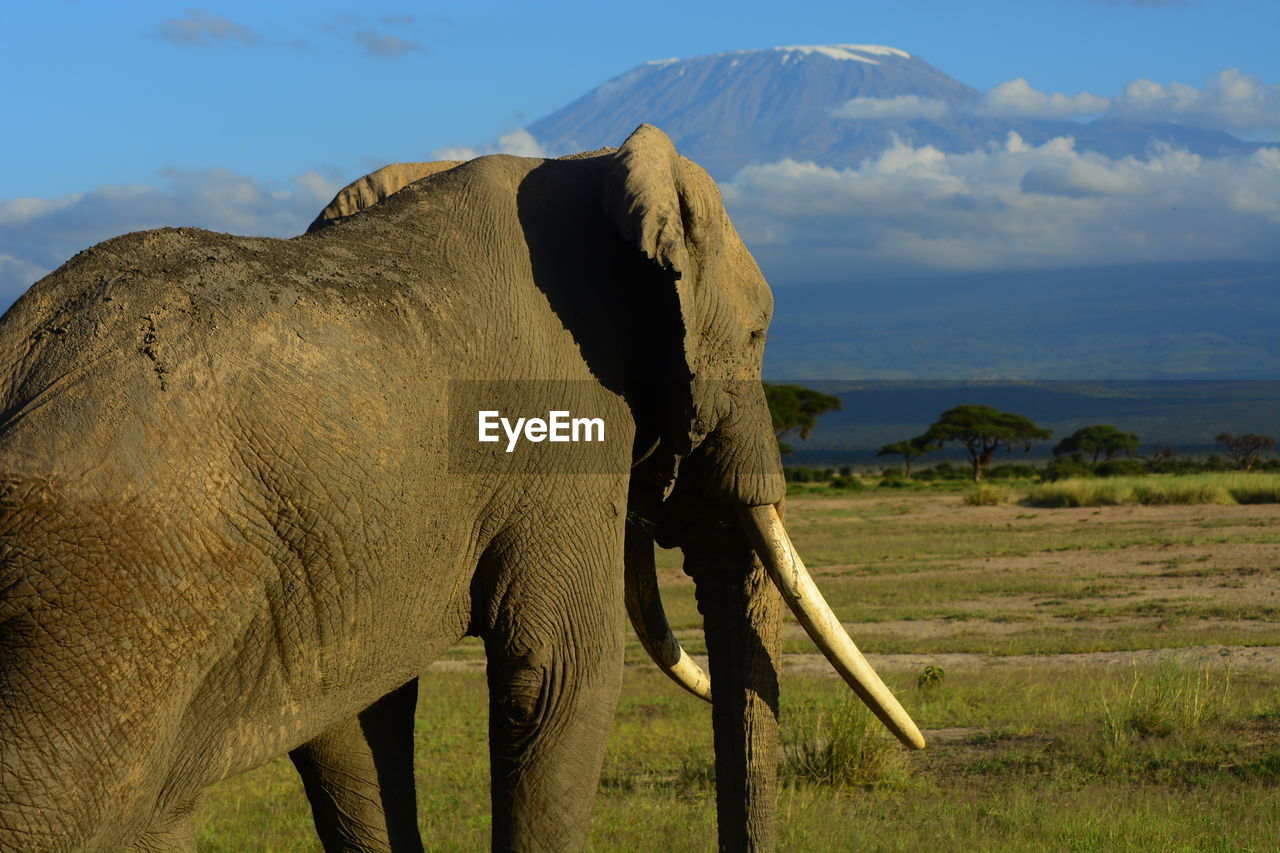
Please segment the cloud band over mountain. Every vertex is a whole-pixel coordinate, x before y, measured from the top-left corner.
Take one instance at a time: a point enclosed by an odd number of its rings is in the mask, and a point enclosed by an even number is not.
[[[1208,158],[1169,147],[1157,148],[1144,157],[1111,158],[1077,150],[1070,138],[1059,138],[1034,147],[1012,133],[1002,147],[951,155],[930,146],[915,147],[901,141],[857,167],[841,169],[788,160],[746,168],[722,186],[728,207],[742,235],[773,278],[801,282],[846,282],[860,277],[947,271],[1000,270],[1184,260],[1280,260],[1275,234],[1280,226],[1280,148],[1263,148],[1247,156]]]
[[[1070,119],[1088,116],[1127,121],[1178,122],[1197,127],[1234,132],[1275,134],[1280,131],[1280,85],[1267,85],[1257,77],[1233,68],[1208,76],[1202,89],[1176,82],[1166,86],[1143,78],[1130,82],[1114,99],[1083,92],[1073,95],[1036,91],[1024,77],[998,84],[969,103],[956,103],[913,95],[897,95],[890,97],[854,97],[829,111],[834,118],[871,120],[882,119],[940,119],[948,114],[1053,119]]]

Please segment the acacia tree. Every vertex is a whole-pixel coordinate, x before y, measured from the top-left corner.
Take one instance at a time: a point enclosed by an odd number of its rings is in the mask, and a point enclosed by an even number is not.
[[[997,450],[1011,451],[1015,446],[1027,451],[1035,441],[1050,438],[1051,432],[1038,426],[1026,417],[1013,413],[1000,411],[987,405],[962,405],[946,410],[920,438],[940,444],[953,440],[964,445],[968,454],[974,482],[978,482]]]
[[[1099,455],[1105,455],[1106,460],[1111,461],[1121,450],[1132,456],[1139,446],[1139,437],[1135,434],[1124,432],[1111,425],[1100,424],[1082,428],[1065,438],[1052,448],[1052,453],[1056,456],[1066,455],[1078,452],[1092,454],[1092,463],[1097,464]]]
[[[928,439],[924,434],[913,438],[885,445],[877,452],[877,456],[898,455],[903,458],[905,476],[909,478],[913,461],[924,454],[939,449],[941,445]]]
[[[816,424],[818,417],[829,411],[841,410],[840,398],[797,385],[762,383],[780,451],[785,454],[793,452],[794,448],[782,440],[784,436],[795,434],[802,440],[807,439]]]
[[[1223,432],[1215,436],[1215,441],[1224,446],[1226,454],[1243,470],[1248,471],[1256,464],[1261,454],[1265,450],[1273,449],[1276,445],[1276,439],[1270,435],[1260,434],[1247,434],[1239,436],[1234,436],[1229,433]]]

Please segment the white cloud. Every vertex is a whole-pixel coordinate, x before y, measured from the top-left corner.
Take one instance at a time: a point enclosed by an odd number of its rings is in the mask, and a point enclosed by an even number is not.
[[[1280,85],[1268,85],[1255,76],[1230,68],[1209,76],[1202,90],[1176,81],[1166,86],[1143,78],[1129,83],[1113,103],[1112,114],[1119,117],[1138,120],[1178,122],[1233,132],[1280,131]]]
[[[1205,158],[1165,146],[1142,157],[1111,158],[1077,150],[1069,137],[1032,147],[1012,133],[1002,147],[950,155],[929,146],[915,148],[901,141],[855,168],[837,169],[788,160],[744,169],[723,186],[726,202],[743,236],[773,279],[793,281],[846,281],[864,276],[954,271],[1068,267],[1142,262],[1223,259],[1280,259],[1275,233],[1280,224],[1280,149],[1266,148],[1245,157]]]
[[[1025,78],[1018,78],[996,86],[971,103],[949,104],[942,100],[910,95],[900,95],[889,98],[860,97],[851,99],[830,110],[832,117],[864,120],[887,119],[940,119],[948,115],[973,115],[1060,119],[1102,114],[1112,103],[1106,98],[1086,93],[1067,96],[1061,93],[1046,93],[1033,89]]]
[[[1092,157],[1073,157],[1034,166],[1025,173],[1019,185],[1022,191],[1077,198],[1087,198],[1093,196],[1145,196],[1154,193],[1154,185],[1149,176],[1131,168],[1125,161],[1115,161]]]
[[[324,31],[341,39],[350,39],[362,47],[365,56],[384,59],[396,58],[407,53],[425,51],[425,47],[419,42],[381,31],[370,26],[361,15],[344,12],[335,15],[321,27]],[[381,28],[401,28],[420,29],[415,15],[403,13],[381,16],[378,22]],[[435,18],[436,23],[448,23],[443,19]]]
[[[50,269],[7,254],[0,254],[0,297],[7,301],[24,291],[30,284],[47,274]]]
[[[1062,93],[1049,94],[1033,89],[1024,77],[999,84],[984,94],[971,108],[974,113],[981,115],[1063,119],[1079,116],[1100,114],[1106,111],[1110,103],[1109,99],[1087,93],[1069,96]]]
[[[246,45],[253,45],[261,42],[261,36],[224,16],[188,6],[183,17],[163,19],[157,26],[157,35],[163,40],[179,46],[209,46],[214,44],[235,42]]]
[[[441,160],[468,160],[487,154],[509,154],[528,157],[547,157],[547,153],[539,141],[524,128],[516,128],[501,135],[495,142],[483,144],[478,148],[470,146],[448,146],[432,151],[431,158]]]
[[[1033,88],[1025,78],[1016,78],[993,87],[970,104],[953,104],[913,95],[901,95],[890,98],[853,98],[829,110],[833,117],[855,119],[939,119],[947,115],[975,115],[1049,119],[1067,119],[1102,115],[1126,120],[1172,122],[1237,133],[1280,132],[1280,84],[1267,84],[1257,77],[1232,68],[1210,75],[1201,89],[1177,81],[1166,85],[1142,78],[1129,83],[1117,97],[1109,98],[1085,92],[1069,95],[1060,92],[1046,93]]]
[[[366,55],[381,58],[393,58],[409,52],[421,51],[425,48],[421,44],[388,34],[380,34],[369,28],[359,30],[355,34],[356,41],[364,47]]]
[[[831,110],[831,116],[838,118],[861,119],[939,119],[948,113],[948,105],[942,100],[921,97],[916,95],[901,95],[890,98],[856,97]]]
[[[248,235],[289,236],[300,234],[343,184],[341,180],[311,170],[282,184],[268,184],[221,168],[189,172],[169,170],[162,173],[163,185],[104,186],[88,192],[52,199],[19,198],[0,201],[0,302],[7,302],[46,272],[60,265],[75,253],[105,239],[127,232],[166,226],[193,226]]]
[[[0,227],[20,224],[28,220],[48,215],[75,203],[82,196],[77,194],[56,199],[46,199],[25,197],[0,201]]]

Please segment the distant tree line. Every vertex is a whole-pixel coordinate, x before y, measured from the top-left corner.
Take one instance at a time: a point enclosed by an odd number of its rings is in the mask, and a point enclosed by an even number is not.
[[[882,446],[876,455],[899,457],[903,467],[885,470],[896,472],[896,480],[959,479],[967,475],[947,461],[913,474],[913,465],[922,457],[952,444],[963,448],[968,460],[967,479],[978,482],[989,476],[1059,479],[1071,476],[1111,476],[1150,473],[1186,473],[1209,470],[1252,470],[1263,467],[1280,469],[1280,460],[1263,460],[1263,454],[1276,448],[1276,439],[1269,435],[1252,433],[1238,436],[1222,431],[1213,440],[1223,447],[1226,459],[1214,454],[1202,462],[1178,457],[1169,445],[1155,448],[1145,457],[1139,456],[1140,437],[1109,424],[1095,424],[1078,429],[1052,446],[1053,461],[1043,468],[1018,464],[991,465],[999,452],[1029,451],[1036,443],[1050,439],[1052,433],[1024,416],[978,403],[947,408],[922,434]],[[821,415],[842,408],[840,398],[797,385],[763,384],[779,448],[784,455],[794,451],[783,437],[808,438]],[[788,478],[794,482],[856,480],[850,469],[788,467]],[[844,483],[849,489],[861,486],[859,481]]]
[[[913,461],[952,442],[963,446],[969,461],[971,480],[981,481],[998,451],[1029,450],[1038,441],[1047,440],[1051,433],[1024,416],[983,405],[964,405],[948,409],[921,435],[882,446],[877,455],[901,457],[903,462],[904,475],[909,478]],[[1051,478],[1059,472],[1071,472],[1077,476],[1099,473],[1106,475],[1146,473],[1176,467],[1186,468],[1190,462],[1177,463],[1171,447],[1157,449],[1150,460],[1136,459],[1141,437],[1108,424],[1097,424],[1080,428],[1053,446],[1054,461],[1045,470]],[[1215,442],[1222,445],[1233,469],[1248,471],[1258,465],[1263,452],[1274,449],[1277,441],[1269,435],[1251,434],[1236,436],[1224,432],[1215,436]],[[1210,458],[1206,463],[1219,470],[1226,467]],[[1036,472],[1034,466],[1016,466]],[[1122,452],[1128,459],[1117,459]]]

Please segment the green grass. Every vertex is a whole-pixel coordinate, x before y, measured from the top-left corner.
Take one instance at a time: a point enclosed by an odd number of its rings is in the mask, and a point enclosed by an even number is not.
[[[1227,506],[1207,518],[1185,509],[1042,510],[1004,504],[978,510],[963,504],[963,492],[866,489],[841,496],[795,497],[788,507],[788,525],[826,595],[868,653],[976,653],[968,662],[945,661],[945,674],[921,680],[924,664],[880,666],[882,674],[931,742],[923,752],[903,752],[834,678],[783,668],[778,847],[785,850],[1184,851],[1274,850],[1280,833],[1280,697],[1274,672],[1252,670],[1229,654],[1205,662],[1205,647],[1280,645],[1280,599],[1274,555],[1280,536],[1280,512],[1266,504]],[[709,706],[690,698],[655,671],[635,642],[629,643],[623,689],[602,773],[588,846],[593,852],[714,850],[715,819]],[[487,850],[489,827],[486,693],[480,641],[467,640],[447,656],[478,664],[464,671],[433,671],[422,679],[415,757],[421,825],[428,850]],[[200,851],[317,851],[304,796],[287,760],[281,759],[213,787],[196,815]],[[705,651],[690,582],[674,571],[679,555],[663,552],[663,598],[672,622],[690,652]],[[1195,647],[1193,658],[1137,665],[1054,659],[1054,654]],[[793,623],[784,630],[784,652],[813,655],[813,645]]]
[[[780,849],[1185,850],[1271,849],[1280,826],[1280,704],[1271,680],[1253,673],[1170,665],[1087,672],[1076,668],[1018,668],[949,673],[933,686],[917,688],[914,671],[887,672],[905,705],[933,741],[926,751],[911,754],[899,748],[832,678],[784,677],[782,787],[779,804]],[[709,850],[715,848],[709,710],[645,667],[629,667],[597,799],[589,849],[605,851]],[[467,851],[487,848],[488,810],[483,673],[432,673],[425,680],[416,742],[420,814],[429,849]],[[316,850],[305,802],[287,761],[282,760],[215,787],[199,813],[201,851]]]
[[[856,697],[842,691],[791,705],[788,726],[784,729],[779,777],[783,782],[798,785],[814,784],[838,788],[857,788],[876,789],[904,787],[909,775],[904,751],[885,732],[882,725]]]

